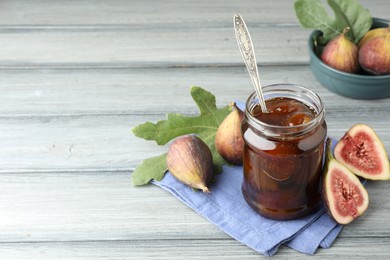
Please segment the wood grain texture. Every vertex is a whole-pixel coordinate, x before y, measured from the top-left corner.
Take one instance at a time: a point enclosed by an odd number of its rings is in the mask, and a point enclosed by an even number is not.
[[[197,115],[198,111],[188,92],[191,85],[202,86],[216,95],[218,106],[223,106],[235,99],[244,101],[253,89],[235,42],[232,21],[233,14],[239,12],[244,16],[253,38],[263,85],[285,82],[304,85],[318,93],[325,103],[329,135],[339,139],[349,127],[358,122],[372,125],[384,143],[386,150],[390,152],[390,104],[388,99],[370,101],[354,100],[339,96],[322,87],[316,80],[309,69],[306,41],[310,31],[299,27],[290,0],[272,1],[212,1],[170,0],[166,1],[134,0],[93,1],[3,0],[0,6],[0,259],[258,259],[262,256],[231,238],[177,199],[154,185],[132,187],[130,175],[143,159],[165,152],[167,148],[135,137],[130,130],[142,122],[163,120],[166,114],[179,112],[188,115]],[[344,228],[332,247],[326,250],[320,248],[314,257],[324,259],[389,258],[390,229],[388,219],[390,208],[388,197],[390,182],[368,182],[366,186],[370,197],[369,209],[365,215]],[[390,2],[386,0],[361,0],[362,5],[370,9],[373,16],[389,19]],[[274,259],[302,259],[310,257],[283,246]]]
[[[80,27],[84,25],[93,26],[107,25],[108,26],[129,25],[133,26],[160,27],[164,26],[175,27],[186,25],[198,26],[203,24],[216,25],[231,23],[233,13],[238,12],[243,14],[252,24],[260,23],[272,25],[287,24],[297,24],[293,6],[294,1],[288,0],[280,0],[272,2],[265,0],[255,1],[251,0],[235,1],[230,0],[224,1],[218,0],[214,1],[202,0],[195,1],[189,0],[169,0],[157,4],[152,0],[114,0],[110,1],[98,0],[92,2],[88,0],[74,0],[65,2],[45,0],[34,1],[24,0],[2,0],[0,14],[0,24],[4,26],[14,26],[22,29],[31,26],[40,26],[44,27],[52,25],[75,27]],[[389,18],[390,3],[386,0],[360,0],[361,5],[370,9],[372,15],[376,17]]]
[[[154,142],[141,140],[131,134],[131,128],[146,121],[156,122],[166,117],[162,115],[104,115],[102,116],[36,117],[21,117],[0,119],[0,134],[3,138],[0,142],[0,172],[10,171],[15,172],[28,171],[32,169],[37,171],[44,170],[100,170],[120,170],[133,169],[144,159],[166,152],[167,146],[157,146]],[[338,112],[329,111],[327,121],[329,130],[328,134],[335,138],[340,138],[354,123],[364,123],[372,126],[383,141],[386,151],[390,151],[390,122],[381,120],[385,115],[371,116],[368,112],[365,116],[362,112],[348,113],[348,117],[340,117]]]
[[[109,240],[141,240],[190,239],[207,240],[211,239],[228,240],[228,236],[174,197],[154,185],[134,187],[131,184],[129,171],[94,171],[72,172],[61,172],[2,173],[0,181],[1,192],[0,203],[1,217],[0,238],[2,242],[76,241]],[[388,237],[388,229],[382,228],[388,225],[386,216],[390,211],[390,203],[386,197],[378,195],[388,193],[389,184],[385,182],[369,182],[366,186],[371,198],[370,208],[364,216],[344,228],[340,236],[345,238],[364,237]]]
[[[171,1],[160,6],[159,12],[155,12],[157,7],[149,1],[117,1],[111,4],[104,0],[90,5],[88,1],[78,1],[62,4],[49,1],[42,1],[37,4],[26,1],[4,1],[0,14],[0,32],[3,25],[3,31],[0,35],[0,67],[26,68],[47,67],[68,67],[72,68],[101,67],[200,66],[207,64],[241,64],[241,58],[238,52],[232,27],[232,15],[239,10],[246,17],[256,49],[259,64],[307,64],[308,60],[306,41],[311,31],[301,29],[296,20],[292,1],[277,1],[272,5],[265,1],[227,2],[207,2],[187,1],[181,2]],[[372,14],[388,20],[389,3],[383,0],[375,5],[363,2],[367,6],[373,6]],[[21,6],[28,11],[17,9]],[[9,25],[16,22],[16,26]]]
[[[0,35],[1,48],[0,53],[0,67],[33,68],[38,67],[68,67],[72,68],[99,67],[143,67],[204,66],[210,64],[242,64],[242,59],[238,51],[231,22],[227,28],[215,28],[211,27],[199,28],[159,28],[137,29],[130,28],[125,30],[117,29],[66,31],[49,33],[45,30],[41,31],[10,32]],[[302,63],[308,63],[308,56],[306,50],[306,42],[309,32],[297,27],[283,26],[285,27],[255,27],[251,29],[253,41],[257,42],[256,48],[259,58],[259,64]]]
[[[13,257],[22,259],[27,258],[32,260],[45,258],[50,259],[208,259],[263,259],[257,253],[233,240],[173,240],[155,241],[86,241],[64,242],[47,243],[43,242],[39,243],[6,243],[2,245],[1,252],[9,256],[2,259],[14,259]],[[363,238],[345,239],[341,238],[334,243],[332,250],[319,249],[314,256],[301,254],[289,248],[282,246],[278,252],[272,259],[354,259],[367,259],[367,257],[372,257],[376,259],[388,259],[388,254],[384,247],[390,243],[389,238],[379,238],[375,240],[368,238]]]
[[[43,70],[0,70],[0,90],[2,94],[2,101],[0,105],[0,118],[4,117],[37,116],[45,117],[95,115],[163,115],[169,112],[181,112],[187,114],[193,114],[198,111],[189,93],[191,85],[200,86],[212,92],[216,97],[218,107],[228,104],[234,99],[244,102],[253,89],[247,72],[243,65],[238,67],[177,68],[104,69],[72,70],[61,69]],[[338,112],[339,116],[344,116],[346,111],[364,116],[384,116],[388,103],[387,99],[374,101],[360,100],[348,100],[329,91],[320,85],[308,67],[309,66],[259,66],[263,85],[282,83],[300,84],[314,91],[323,99],[328,113]]]
[[[66,169],[78,170],[103,169],[134,169],[143,159],[166,152],[166,147],[160,147],[152,142],[146,142],[133,136],[130,132],[132,128],[146,121],[156,122],[166,118],[166,113],[181,113],[191,116],[199,113],[197,108],[189,93],[189,86],[198,83],[216,95],[218,107],[226,105],[234,99],[244,101],[252,90],[246,70],[240,67],[216,68],[129,69],[87,70],[53,70],[47,71],[31,70],[1,71],[0,89],[3,93],[0,108],[0,133],[3,138],[0,142],[0,171],[19,171],[33,169],[57,170]],[[264,76],[264,84],[273,84],[279,82],[287,82],[301,84],[309,87],[321,96],[325,104],[329,135],[339,139],[349,127],[356,123],[365,123],[371,125],[382,139],[386,149],[390,151],[390,127],[388,119],[389,103],[386,99],[373,101],[349,100],[330,92],[316,81],[307,66],[267,66],[262,69]]]

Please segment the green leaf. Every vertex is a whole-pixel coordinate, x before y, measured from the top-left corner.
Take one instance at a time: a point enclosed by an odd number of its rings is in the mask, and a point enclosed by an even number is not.
[[[209,147],[212,153],[214,166],[216,172],[221,172],[223,164],[227,163],[218,153],[214,144],[216,131],[223,120],[232,109],[228,106],[218,109],[216,105],[216,100],[213,94],[200,87],[192,86],[190,90],[190,94],[200,110],[200,116],[186,116],[176,113],[169,113],[166,120],[162,120],[155,123],[147,122],[139,125],[132,130],[135,136],[148,140],[154,140],[159,145],[164,145],[176,137],[187,134],[195,134],[205,142]],[[166,169],[165,160],[165,154],[153,160],[145,160],[135,171],[132,178],[138,181],[132,183],[140,183],[139,185],[145,184],[152,179],[160,178],[161,174],[163,176]]]
[[[189,90],[200,111],[200,116],[192,117],[183,116],[183,115],[175,113],[169,113],[167,116],[167,120],[163,120],[159,121],[155,124],[150,122],[147,122],[138,126],[133,129],[133,133],[138,137],[148,140],[155,140],[159,145],[163,145],[167,143],[175,137],[187,134],[198,134],[199,137],[205,141],[215,135],[216,130],[222,121],[230,110],[228,106],[219,110],[216,106],[216,101],[214,95],[200,87],[194,86]]]
[[[327,27],[332,21],[331,17],[329,17],[324,6],[321,1],[317,0],[297,0],[294,5],[296,15],[302,27],[309,28],[318,29],[322,31],[332,29]]]
[[[158,181],[162,180],[167,169],[166,162],[166,154],[162,154],[162,155],[146,159],[138,166],[132,174],[131,180],[133,185],[136,186],[142,185],[146,184],[153,179]]]
[[[365,9],[359,4],[357,0],[328,0],[327,3],[333,11],[335,16],[329,16],[325,7],[320,0],[297,0],[294,5],[296,15],[302,27],[320,30],[323,34],[321,41],[325,45],[329,40],[342,33],[345,27],[351,27],[347,35],[356,44],[371,27],[372,23],[372,18],[369,10]]]

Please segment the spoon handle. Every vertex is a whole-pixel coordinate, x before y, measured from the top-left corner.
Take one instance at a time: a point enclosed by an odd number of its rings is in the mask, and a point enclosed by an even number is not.
[[[260,81],[259,77],[257,64],[253,46],[251,38],[249,32],[243,19],[239,14],[234,14],[234,26],[236,38],[239,48],[245,63],[255,89],[259,102],[262,112],[266,114],[267,110],[263,95]]]

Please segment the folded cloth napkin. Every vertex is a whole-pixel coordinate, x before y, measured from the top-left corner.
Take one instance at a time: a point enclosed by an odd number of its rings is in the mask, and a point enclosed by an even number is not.
[[[295,220],[281,221],[273,220],[262,217],[249,206],[244,199],[241,192],[241,187],[243,176],[242,167],[237,166],[235,167],[223,166],[223,173],[216,176],[216,181],[211,186],[211,193],[205,193],[194,190],[176,180],[169,172],[165,176],[161,181],[152,181],[152,183],[166,190],[233,238],[260,253],[269,256],[275,255],[280,245],[284,244],[300,252],[307,254],[314,254],[318,247],[326,248],[330,247],[332,243],[338,235],[342,228],[342,226],[333,221],[328,214],[323,205],[317,210],[309,215]]]

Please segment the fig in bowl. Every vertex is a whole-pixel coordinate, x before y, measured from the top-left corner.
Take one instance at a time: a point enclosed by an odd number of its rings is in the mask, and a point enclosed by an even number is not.
[[[386,28],[379,28],[369,31],[363,39],[359,43],[360,46],[358,55],[359,59],[359,63],[364,70],[376,75],[390,75],[390,25]],[[368,33],[372,32],[372,34]]]
[[[356,49],[350,46],[344,42],[343,34],[332,44],[344,47],[352,58],[348,58],[348,62],[343,61],[338,63],[345,63],[344,67],[348,68],[348,70],[343,70],[323,61],[322,56],[326,50],[326,46],[320,46],[318,43],[321,36],[322,32],[318,30],[313,31],[310,35],[308,43],[308,49],[310,60],[310,67],[317,80],[325,87],[331,91],[340,95],[356,99],[377,99],[390,97],[390,74],[385,73],[388,68],[386,59],[390,60],[390,54],[388,49],[378,47],[379,43],[385,45],[390,37],[386,33],[386,29],[389,27],[390,21],[377,18],[373,18],[372,28],[369,32],[377,28],[385,28],[381,30],[364,44],[364,46],[357,46],[358,50],[358,69],[356,69]],[[360,53],[367,47],[379,49],[383,52],[379,55],[383,60],[375,64],[381,63],[383,68],[379,69],[380,73],[375,73],[371,70],[367,69],[361,59],[370,59],[370,63],[375,57],[371,53],[369,58],[365,57]],[[329,56],[334,53],[330,52]]]
[[[350,73],[356,73],[359,71],[358,48],[353,42],[349,40],[346,34],[350,29],[349,27],[346,27],[342,33],[338,36],[332,39],[324,48],[320,57],[322,61],[329,66],[338,70]]]

